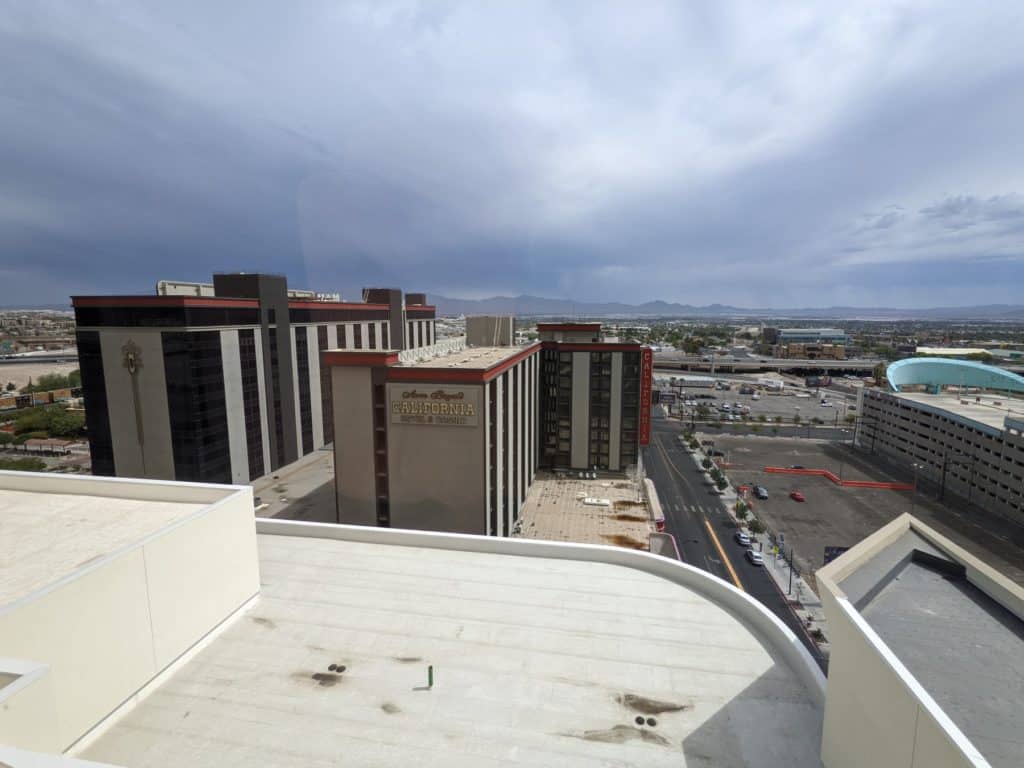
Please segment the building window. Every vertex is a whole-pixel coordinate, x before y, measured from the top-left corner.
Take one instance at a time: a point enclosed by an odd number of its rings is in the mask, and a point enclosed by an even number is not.
[[[259,393],[259,366],[262,362],[257,359],[254,329],[243,329],[239,332],[240,363],[242,383],[243,405],[249,473],[250,480],[260,477],[267,472],[264,465],[261,411],[262,407]]]
[[[362,332],[362,324],[358,323],[354,325],[354,348],[357,350],[361,350],[363,347]]]
[[[372,349],[376,349],[376,323],[368,323],[368,348],[372,350]]]

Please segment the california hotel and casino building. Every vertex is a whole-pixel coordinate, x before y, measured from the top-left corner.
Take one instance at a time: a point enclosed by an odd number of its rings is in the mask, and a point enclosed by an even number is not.
[[[510,318],[467,318],[467,338],[420,350],[363,352],[337,349],[323,354],[332,378],[337,503],[339,522],[503,536],[511,533],[538,469],[595,469],[619,472],[636,465],[640,446],[649,442],[652,351],[636,343],[604,342],[599,323],[538,324],[540,340],[526,346],[513,346],[511,335]]]

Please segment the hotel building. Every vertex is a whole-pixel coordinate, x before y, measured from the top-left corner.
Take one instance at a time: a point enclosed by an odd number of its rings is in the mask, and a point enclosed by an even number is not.
[[[504,536],[512,533],[537,468],[622,471],[637,463],[638,448],[649,440],[651,352],[638,344],[602,343],[599,324],[540,325],[541,341],[527,346],[467,346],[462,338],[415,350],[365,352],[337,349],[324,353],[323,367],[331,370],[335,443],[335,476],[339,520],[348,523]],[[481,325],[487,338],[510,342],[511,326],[485,318],[469,318],[467,336],[479,339]]]
[[[321,353],[328,349],[366,351],[415,349],[435,343],[435,310],[422,294],[406,294],[396,289],[367,289],[361,302],[341,302],[335,296],[288,290],[285,277],[256,274],[215,274],[212,284],[161,282],[152,296],[78,296],[72,297],[94,475],[246,484],[331,442],[334,438],[330,371],[320,368]]]

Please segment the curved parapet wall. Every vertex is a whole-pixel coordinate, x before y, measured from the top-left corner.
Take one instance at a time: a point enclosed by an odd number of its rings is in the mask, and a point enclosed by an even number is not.
[[[889,384],[894,391],[900,391],[903,387],[913,385],[923,385],[936,391],[945,386],[962,386],[1024,393],[1024,377],[997,367],[972,361],[956,360],[937,358],[909,358],[892,363],[888,366],[886,374]]]
[[[654,575],[695,591],[735,616],[774,651],[803,684],[813,702],[823,707],[825,692],[825,677],[807,650],[789,628],[757,601],[744,592],[707,572],[684,563],[644,552],[608,546],[382,528],[267,519],[256,519],[257,534],[328,538],[369,543],[508,555],[599,562],[631,568]]]

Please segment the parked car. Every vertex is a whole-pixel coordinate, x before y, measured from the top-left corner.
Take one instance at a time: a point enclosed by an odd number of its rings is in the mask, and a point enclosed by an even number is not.
[[[794,490],[789,494],[791,499],[798,502],[805,502],[806,500],[804,495],[798,490]]]
[[[753,487],[753,491],[756,498],[764,500],[769,498],[769,495],[767,489],[760,485],[756,485]]]
[[[751,547],[751,540],[749,536],[746,532],[737,530],[734,534],[734,540],[739,544],[745,547]]]
[[[761,553],[752,549],[748,549],[745,553],[745,557],[751,564],[751,565],[759,567],[764,565],[763,557]]]
[[[806,468],[802,465],[794,464],[789,466],[790,469],[794,469],[801,470]]]

